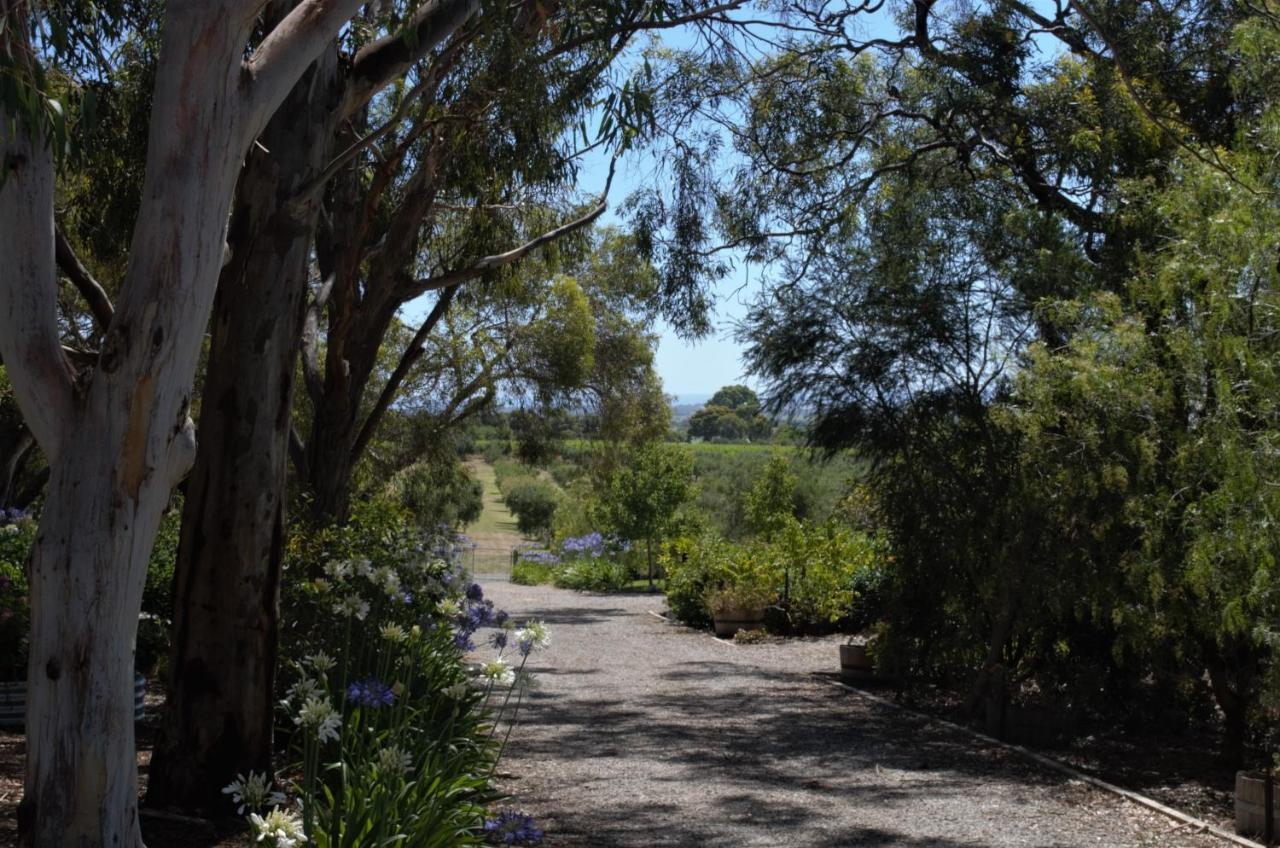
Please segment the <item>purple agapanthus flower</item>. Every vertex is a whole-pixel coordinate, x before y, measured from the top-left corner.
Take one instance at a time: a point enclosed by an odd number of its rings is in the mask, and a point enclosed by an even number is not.
[[[354,682],[349,685],[347,692],[348,700],[363,706],[375,708],[392,705],[395,696],[391,687],[375,678],[369,678],[364,680]]]
[[[465,594],[467,599],[476,602],[483,600],[483,590],[479,583],[472,582],[467,586]]]
[[[456,649],[464,653],[475,650],[475,645],[471,638],[471,632],[464,630],[460,630],[453,636],[453,643]]]
[[[597,557],[603,554],[605,546],[605,539],[599,531],[576,537],[572,537],[565,539],[561,546],[564,553]]]
[[[490,640],[491,645],[497,650],[501,650],[506,647],[508,640],[508,634],[506,630],[498,630],[491,635]]]
[[[543,830],[537,826],[532,816],[520,811],[507,810],[499,813],[495,818],[487,819],[483,825],[487,840],[494,845],[539,845],[543,837]]]
[[[506,624],[510,617],[508,613],[504,610],[498,610],[493,617],[493,624],[498,627],[502,627]]]

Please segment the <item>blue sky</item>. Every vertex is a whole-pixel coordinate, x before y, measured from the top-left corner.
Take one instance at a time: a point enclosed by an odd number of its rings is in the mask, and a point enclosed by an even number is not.
[[[676,396],[677,400],[703,400],[722,386],[739,383],[755,386],[755,381],[745,374],[741,359],[742,347],[732,339],[733,323],[744,316],[752,296],[760,289],[761,269],[739,263],[734,273],[721,282],[716,293],[715,333],[703,339],[690,342],[682,341],[665,322],[659,321],[655,329],[660,337],[655,366],[667,394]],[[643,155],[631,155],[620,160],[609,198],[609,209],[601,219],[604,224],[625,225],[616,213],[628,195],[645,185],[652,176],[652,163],[646,163]],[[602,189],[609,169],[606,156],[590,156],[584,164],[579,176],[579,186],[585,193],[595,193]]]

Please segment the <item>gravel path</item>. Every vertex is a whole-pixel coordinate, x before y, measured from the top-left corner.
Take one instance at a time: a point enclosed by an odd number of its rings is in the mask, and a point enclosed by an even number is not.
[[[1174,828],[1172,821],[1033,765],[1002,749],[986,747],[973,738],[858,697],[809,676],[838,665],[835,638],[737,647],[648,615],[664,604],[659,596],[587,595],[551,588],[489,583],[487,594],[518,618],[541,618],[551,626],[553,645],[529,664],[540,684],[527,700],[500,770],[513,803],[535,815],[547,831],[545,846],[635,846],[830,848],[873,846],[953,848],[960,846],[1170,846],[1225,846],[1220,840]]]

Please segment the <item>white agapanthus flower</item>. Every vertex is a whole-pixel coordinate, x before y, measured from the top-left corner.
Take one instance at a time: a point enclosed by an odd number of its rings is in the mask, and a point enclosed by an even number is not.
[[[223,794],[232,795],[232,803],[237,804],[237,815],[244,815],[246,809],[254,811],[259,810],[268,805],[283,805],[287,800],[283,793],[271,790],[272,780],[265,774],[260,774],[250,771],[247,777],[242,774],[237,774],[236,779],[221,790]]]
[[[328,698],[320,696],[312,696],[305,702],[294,721],[296,725],[313,731],[321,742],[338,739],[342,721],[340,716]]]
[[[380,635],[384,640],[393,644],[400,644],[407,640],[409,634],[405,630],[402,626],[394,623],[384,624],[380,629]]]
[[[336,613],[346,616],[353,616],[357,619],[363,621],[369,612],[370,606],[368,602],[356,595],[349,595],[334,604],[333,608]]]
[[[345,579],[351,575],[352,571],[352,565],[350,561],[342,561],[332,560],[324,565],[325,572],[334,580],[340,581]]]
[[[515,676],[513,669],[501,658],[494,658],[481,666],[480,673],[481,678],[499,686],[509,686],[514,682]]]
[[[526,623],[524,627],[516,632],[513,637],[515,644],[526,654],[533,649],[544,649],[550,646],[549,630],[542,621],[531,621]]]
[[[398,573],[392,568],[388,566],[382,566],[375,571],[372,577],[373,582],[379,586],[387,595],[391,596],[398,595],[401,590],[401,579]]]
[[[286,691],[285,704],[292,702],[304,703],[310,698],[317,695],[322,691],[318,681],[310,678],[301,678]]]
[[[395,778],[402,777],[408,773],[412,765],[412,756],[398,746],[393,745],[379,749],[376,762],[379,775]]]
[[[297,814],[285,811],[276,806],[264,816],[256,814],[248,816],[255,843],[262,843],[273,848],[293,848],[307,842],[301,819]]]
[[[438,610],[440,616],[446,619],[452,619],[457,617],[461,612],[461,608],[457,600],[450,598],[446,598],[439,603]]]
[[[459,701],[467,697],[469,689],[465,682],[456,683],[444,690],[444,694],[451,699]]]
[[[336,665],[336,661],[325,652],[320,651],[305,658],[307,664],[318,673],[325,674],[333,669]]]
[[[353,562],[353,566],[356,574],[366,579],[372,579],[373,573],[373,568],[371,562],[367,559],[361,559]]]

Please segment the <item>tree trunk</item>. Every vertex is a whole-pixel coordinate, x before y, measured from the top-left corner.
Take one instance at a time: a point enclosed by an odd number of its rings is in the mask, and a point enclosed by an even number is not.
[[[200,420],[201,447],[187,487],[175,577],[173,641],[165,725],[151,765],[147,804],[204,811],[214,816],[230,811],[221,789],[238,773],[270,772],[278,627],[279,587],[285,531],[286,470],[295,367],[305,306],[309,251],[318,211],[318,198],[297,196],[327,164],[332,148],[337,53],[329,49],[295,87],[251,153],[240,179],[229,238],[234,260],[223,270],[214,307],[211,345]]]
[[[145,174],[124,283],[95,371],[79,384],[62,357],[57,320],[53,211],[53,165],[49,145],[21,114],[0,122],[0,159],[7,171],[0,192],[0,313],[0,350],[23,415],[51,464],[50,484],[30,562],[31,639],[28,664],[27,765],[19,822],[23,843],[41,848],[135,848],[142,845],[137,812],[137,785],[132,702],[133,649],[149,555],[171,490],[190,468],[195,456],[194,428],[188,416],[192,385],[224,251],[226,223],[235,179],[249,143],[302,72],[358,6],[357,0],[317,0],[270,34],[248,60],[244,52],[262,4],[250,0],[167,3],[152,103]],[[0,0],[5,19],[0,46],[23,62],[35,62],[25,40],[33,16],[29,3]]]
[[[1223,716],[1223,739],[1220,754],[1224,763],[1233,768],[1239,768],[1244,761],[1245,747],[1248,729],[1248,714],[1252,701],[1256,696],[1254,683],[1256,678],[1253,672],[1256,661],[1249,650],[1222,651],[1215,643],[1203,644],[1210,689]]]
[[[652,537],[646,540],[648,582],[648,588],[651,593],[654,589],[654,570],[653,547]]]

